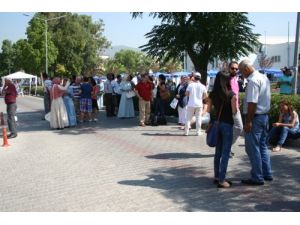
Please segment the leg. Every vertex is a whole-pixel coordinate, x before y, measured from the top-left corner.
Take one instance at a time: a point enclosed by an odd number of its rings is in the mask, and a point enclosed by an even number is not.
[[[194,108],[190,107],[188,107],[187,110],[187,120],[185,124],[185,128],[184,135],[188,135],[191,121],[194,114]]]
[[[7,104],[7,122],[9,130],[11,135],[16,135],[17,133],[15,117],[16,113],[17,106],[16,103],[12,103],[14,104]]]
[[[232,125],[226,123],[222,123],[222,121],[219,126],[220,131],[220,135],[222,139],[222,144],[221,148],[222,148],[221,152],[220,171],[219,178],[219,182],[221,183],[225,181],[228,164],[230,156],[231,149],[233,136],[233,130]]]
[[[151,103],[152,102],[148,101],[146,102],[145,103],[145,121],[146,123],[150,123],[150,119],[151,107]]]
[[[199,107],[195,108],[196,124],[196,134],[199,135],[201,134],[201,121],[202,107]]]
[[[262,171],[264,179],[270,179],[272,178],[272,174],[270,157],[267,146],[267,140],[266,142],[267,136],[268,118],[268,116],[264,116],[265,118],[262,117],[262,121],[263,129],[261,134],[260,143],[260,151],[262,163]]]
[[[245,133],[245,143],[246,151],[248,155],[251,165],[251,177],[253,181],[259,183],[264,181],[263,177],[262,168],[262,162],[260,149],[261,139],[262,134],[265,128],[265,124],[262,124],[261,121],[260,116],[255,116],[252,122],[252,128],[250,132],[249,133]]]

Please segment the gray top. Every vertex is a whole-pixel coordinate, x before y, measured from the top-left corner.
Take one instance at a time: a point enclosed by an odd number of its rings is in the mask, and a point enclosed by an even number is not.
[[[264,114],[268,113],[270,109],[271,95],[270,84],[269,80],[266,75],[262,74],[257,71],[254,71],[247,79],[248,83],[247,84],[244,101],[243,108],[243,113],[247,115],[248,105],[249,102],[256,103],[256,114]]]

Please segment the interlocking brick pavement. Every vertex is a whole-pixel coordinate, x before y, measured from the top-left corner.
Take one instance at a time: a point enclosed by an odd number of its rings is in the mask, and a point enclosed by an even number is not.
[[[153,126],[139,127],[137,118],[129,119],[105,118],[105,112],[100,112],[98,123],[84,123],[76,127],[62,130],[51,130],[47,121],[41,120],[42,100],[31,97],[18,98],[19,133],[17,138],[9,140],[10,147],[6,148],[0,147],[0,211],[11,211],[15,212],[24,211],[111,211],[115,212],[126,211],[153,211],[157,212],[178,211],[300,211],[300,176],[298,172],[300,155],[299,148],[288,148],[279,153],[271,153],[275,180],[262,186],[256,187],[242,186],[239,181],[249,176],[249,163],[245,152],[242,138],[233,146],[234,158],[230,159],[227,176],[235,184],[229,189],[217,189],[212,183],[214,149],[205,146],[205,135],[199,136],[194,136],[194,129],[190,133],[190,137],[182,136],[183,132],[175,123],[170,123],[166,126],[151,127]],[[4,111],[5,107],[0,98],[0,111]]]

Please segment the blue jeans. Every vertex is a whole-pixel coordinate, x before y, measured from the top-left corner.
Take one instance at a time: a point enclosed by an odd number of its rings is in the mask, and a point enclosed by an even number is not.
[[[215,178],[219,178],[219,182],[223,182],[225,179],[228,165],[228,161],[229,161],[232,143],[233,135],[233,125],[227,123],[221,122],[219,124],[219,139],[217,145],[215,149],[214,166],[214,172]]]
[[[299,130],[299,129],[284,127],[273,127],[269,133],[268,138],[268,142],[274,135],[279,134],[279,138],[277,142],[277,146],[278,145],[282,146],[285,142],[288,135],[289,134],[295,134],[300,131]]]
[[[246,152],[249,158],[251,165],[251,177],[253,181],[259,182],[263,182],[265,178],[271,178],[272,176],[270,157],[268,153],[267,143],[266,141],[267,137],[268,123],[268,119],[269,121],[268,115],[256,115],[253,119],[252,124],[252,128],[250,132],[245,134],[245,144]]]

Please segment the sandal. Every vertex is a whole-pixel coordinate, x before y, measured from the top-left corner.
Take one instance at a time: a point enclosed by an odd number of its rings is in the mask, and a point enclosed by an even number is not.
[[[271,150],[274,152],[280,152],[281,150],[281,145],[280,147],[279,145],[275,147]]]
[[[230,188],[231,186],[231,184],[225,180],[223,183],[218,183],[217,187],[220,188]]]
[[[213,181],[213,184],[218,185],[219,183],[219,181],[216,177]],[[224,180],[231,185],[232,185],[232,182],[228,180]]]

